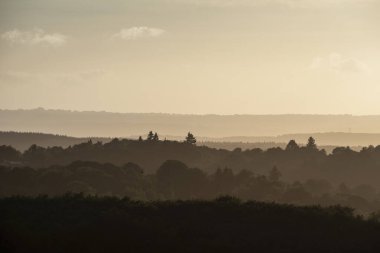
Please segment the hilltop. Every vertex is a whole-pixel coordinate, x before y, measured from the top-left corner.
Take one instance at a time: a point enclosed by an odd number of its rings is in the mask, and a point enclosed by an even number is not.
[[[101,137],[137,137],[145,134],[151,130],[158,132],[162,137],[171,136],[175,139],[182,138],[189,131],[193,132],[200,140],[209,141],[218,140],[232,142],[286,142],[290,139],[305,139],[302,135],[308,135],[312,133],[321,145],[340,145],[349,146],[376,145],[380,143],[380,116],[327,115],[192,115],[149,113],[121,113],[99,112],[85,112],[58,110],[33,109],[35,110],[0,110],[0,131],[32,132],[46,133],[80,137],[96,136]]]

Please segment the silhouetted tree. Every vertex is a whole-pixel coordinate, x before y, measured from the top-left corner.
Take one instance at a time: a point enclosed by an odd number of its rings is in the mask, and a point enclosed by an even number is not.
[[[190,132],[188,132],[188,135],[186,137],[185,142],[189,144],[194,144],[196,143],[196,139],[192,133]]]
[[[0,147],[0,161],[7,160],[13,161],[18,160],[21,155],[21,153],[15,149],[10,146],[7,146],[3,145],[1,146]]]
[[[139,142],[143,141],[142,137],[140,135],[138,139]]]
[[[168,160],[161,165],[157,171],[156,176],[159,183],[160,190],[166,197],[171,198],[186,198],[198,196],[203,193],[200,191],[203,187],[207,179],[205,175],[201,170],[194,168],[189,168],[183,163],[179,161],[173,160]]]
[[[156,131],[153,137],[153,141],[159,141],[159,137]]]
[[[154,137],[154,135],[152,131],[151,130],[148,134],[147,139],[148,141],[152,141]]]
[[[294,141],[296,140],[290,140],[286,147],[286,150],[291,151],[298,150],[299,148],[298,144]]]
[[[316,146],[315,139],[313,137],[309,137],[308,142],[306,146],[307,149],[313,150],[317,149],[317,144]]]

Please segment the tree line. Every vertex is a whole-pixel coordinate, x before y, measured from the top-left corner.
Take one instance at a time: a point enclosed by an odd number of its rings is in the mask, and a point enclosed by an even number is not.
[[[156,173],[157,168],[167,160],[179,160],[193,168],[200,168],[207,174],[212,173],[218,168],[230,168],[234,173],[245,170],[258,174],[266,174],[276,165],[281,171],[285,181],[304,181],[310,179],[327,180],[336,185],[343,183],[354,186],[367,185],[379,190],[378,180],[380,176],[380,145],[364,147],[361,151],[354,151],[347,147],[336,147],[330,155],[323,150],[318,148],[315,140],[311,137],[305,146],[298,145],[294,140],[289,141],[285,148],[271,148],[264,150],[256,148],[243,150],[239,148],[231,151],[194,145],[196,139],[190,132],[184,142],[164,140],[152,141],[146,139],[140,140],[114,139],[107,143],[88,141],[65,148],[59,147],[41,147],[33,145],[22,153],[9,146],[0,146],[0,164],[9,167],[19,167],[26,166],[36,168],[45,168],[55,165],[68,165],[75,161],[92,161],[100,163],[111,163],[117,166],[121,166],[129,162],[137,164],[143,168],[146,174]]]
[[[157,141],[156,142],[160,140],[159,136],[157,132],[149,131],[149,132],[145,140],[150,142],[155,141]],[[185,138],[184,143],[191,144],[196,144],[196,140],[197,141],[194,135],[190,132],[188,132],[187,136]],[[144,140],[142,136],[139,136],[138,141],[143,142],[141,141],[145,141]]]

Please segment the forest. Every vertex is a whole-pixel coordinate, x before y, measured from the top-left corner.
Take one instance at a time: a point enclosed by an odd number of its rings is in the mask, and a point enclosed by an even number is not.
[[[8,145],[0,146],[0,252],[150,252],[154,250],[160,252],[359,252],[380,252],[380,194],[377,182],[380,174],[380,147],[367,146],[356,152],[348,147],[336,147],[330,154],[319,148],[314,138],[310,137],[304,147],[291,139],[284,148],[225,150],[196,145],[196,137],[189,132],[184,141],[161,140],[158,134],[150,131],[146,138],[131,139],[114,139],[109,142],[89,141],[66,147],[41,147],[34,144],[23,153]]]
[[[115,139],[107,143],[89,141],[66,148],[56,147],[43,148],[33,145],[22,153],[9,146],[0,146],[0,196],[5,197],[17,195],[36,196],[43,194],[54,196],[59,196],[68,192],[96,196],[108,196],[129,197],[136,200],[150,201],[159,200],[180,200],[200,199],[209,200],[225,195],[234,196],[240,199],[303,205],[340,205],[352,207],[359,213],[366,215],[380,210],[380,194],[377,182],[380,174],[380,146],[364,148],[358,152],[346,147],[336,148],[330,155],[318,148],[314,139],[310,137],[306,146],[300,146],[292,139],[285,148],[273,148],[266,150],[257,149],[247,150],[236,149],[232,151],[195,146],[196,139],[190,132],[184,142],[160,140],[158,134],[150,133],[147,138],[137,140]]]
[[[0,197],[17,196],[36,196],[43,195],[60,196],[66,193],[81,193],[94,196],[109,196],[128,197],[132,199],[148,201],[157,200],[183,200],[200,199],[209,200],[225,195],[234,196],[244,200],[252,200],[303,205],[317,205],[326,206],[338,204],[355,208],[358,213],[365,214],[375,213],[380,207],[380,198],[378,193],[370,187],[363,185],[356,187],[350,187],[344,184],[335,187],[326,180],[318,180],[312,179],[302,182],[288,182],[281,180],[281,172],[274,166],[267,175],[257,175],[246,170],[234,173],[230,168],[218,169],[213,173],[207,174],[196,168],[190,168],[182,162],[174,160],[168,160],[160,166],[155,174],[145,175],[141,167],[133,163],[128,163],[120,167],[110,164],[102,164],[95,162],[84,162],[78,161],[66,166],[54,166],[38,169],[27,167],[12,168],[6,167],[0,167]]]
[[[140,138],[139,140],[121,139],[116,139],[103,143],[99,141],[95,142],[91,140],[64,148],[58,146],[50,147],[41,147],[33,144],[23,153],[7,145],[0,146],[0,164],[7,167],[20,167],[25,166],[35,168],[46,168],[53,165],[67,165],[76,161],[92,161],[100,163],[110,163],[120,167],[129,162],[137,164],[144,170],[145,174],[153,174],[166,160],[178,160],[193,168],[198,168],[208,174],[214,172],[218,168],[228,168],[235,172],[247,170],[256,174],[267,174],[275,165],[281,172],[285,181],[304,181],[310,179],[320,179],[327,180],[336,185],[343,183],[355,186],[364,184],[379,190],[378,178],[380,178],[380,145],[364,147],[359,151],[355,151],[348,147],[336,147],[330,154],[318,147],[316,142],[313,138],[309,138],[308,143],[304,146],[299,145],[293,140],[289,141],[285,148],[275,147],[264,150],[259,148],[245,149],[237,148],[233,150],[217,149],[204,146],[199,146],[186,142]]]

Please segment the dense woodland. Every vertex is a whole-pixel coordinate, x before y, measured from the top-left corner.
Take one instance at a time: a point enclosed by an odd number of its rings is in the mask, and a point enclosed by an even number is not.
[[[22,153],[9,146],[0,146],[0,163],[6,166],[26,166],[36,168],[44,168],[54,165],[68,165],[75,161],[92,161],[100,163],[111,163],[118,166],[122,166],[129,162],[137,164],[144,170],[145,174],[153,174],[166,160],[176,160],[181,161],[192,168],[198,168],[208,174],[214,173],[217,168],[228,168],[235,172],[247,170],[256,174],[267,174],[275,166],[281,171],[284,180],[290,181],[314,179],[323,179],[335,184],[345,183],[354,186],[366,184],[379,189],[378,181],[380,177],[380,145],[376,147],[372,146],[366,147],[359,151],[352,150],[348,147],[339,147],[334,149],[331,154],[327,154],[324,150],[317,147],[315,141],[311,138],[306,146],[300,146],[291,140],[285,148],[272,148],[265,150],[256,148],[243,150],[238,147],[232,151],[193,145],[186,142],[160,140],[156,139],[146,140],[146,138],[138,140],[116,139],[106,143],[90,141],[64,148],[60,147],[51,147],[45,148],[34,145]]]
[[[153,251],[187,252],[378,252],[380,248],[380,195],[374,182],[378,182],[380,171],[380,146],[364,148],[358,152],[346,148],[336,148],[330,155],[318,148],[314,139],[310,137],[306,146],[300,146],[292,139],[285,148],[238,150],[232,151],[195,146],[196,139],[190,132],[184,142],[160,141],[157,133],[150,132],[147,138],[135,140],[115,139],[107,143],[89,141],[66,148],[58,147],[45,148],[33,145],[23,153],[9,146],[0,146],[0,252],[149,252]]]
[[[380,224],[377,216],[372,216],[367,219],[354,215],[352,209],[338,206],[323,208],[317,206],[301,207],[258,202],[242,202],[232,197],[223,197],[213,201],[164,201],[146,202],[132,201],[127,198],[101,197],[84,197],[80,195],[67,195],[55,198],[39,197],[35,198],[17,197],[0,199],[0,252],[153,252],[307,252],[356,252],[380,252]]]
[[[209,175],[196,168],[190,168],[180,161],[168,160],[160,166],[155,174],[145,175],[143,169],[138,165],[130,163],[119,167],[111,164],[101,164],[94,162],[84,162],[78,161],[66,166],[53,166],[46,168],[15,167],[17,168],[0,167],[0,196],[4,197],[17,195],[34,196],[45,194],[56,196],[62,195],[68,192],[81,193],[88,195],[129,197],[138,200],[212,199],[219,196],[228,195],[234,196],[244,200],[251,200],[308,205],[317,204],[325,206],[338,204],[355,208],[358,212],[366,214],[380,210],[380,196],[376,191],[365,185],[352,187],[342,184],[335,187],[325,180],[318,180],[310,179],[304,182],[286,182],[281,179],[281,172],[274,166],[267,175],[257,175],[245,170],[234,173],[230,168],[217,169]]]
[[[184,142],[160,141],[158,135],[150,132],[146,140],[120,140],[116,139],[104,144],[90,141],[64,149],[59,147],[44,148],[33,145],[23,153],[8,146],[0,146],[0,159],[4,165],[0,169],[0,196],[24,195],[35,196],[40,194],[61,195],[70,192],[104,196],[127,196],[134,199],[143,200],[212,199],[222,195],[230,195],[246,200],[271,201],[303,205],[318,204],[325,206],[338,204],[352,207],[363,213],[370,213],[380,209],[380,195],[375,185],[370,183],[378,181],[380,173],[380,146],[365,148],[358,153],[347,148],[336,148],[332,154],[327,155],[324,150],[318,149],[313,138],[309,138],[308,144],[304,147],[299,147],[295,141],[290,141],[285,149],[275,148],[264,151],[259,149],[227,151],[195,146],[196,138],[190,132]]]

